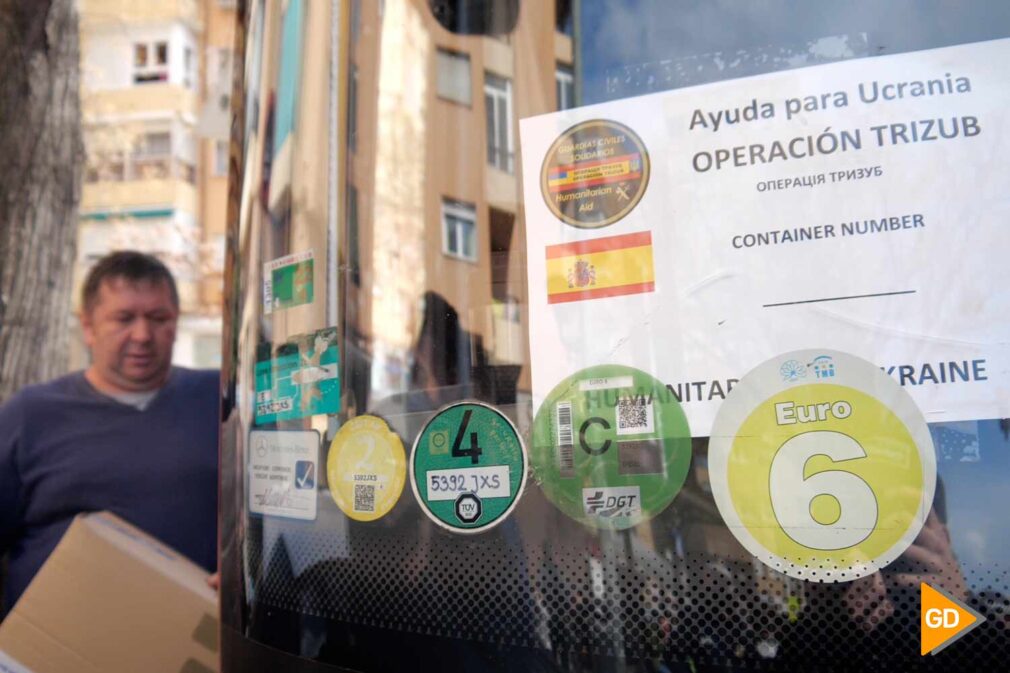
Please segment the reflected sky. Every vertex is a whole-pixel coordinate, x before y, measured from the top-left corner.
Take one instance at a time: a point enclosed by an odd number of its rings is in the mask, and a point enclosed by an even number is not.
[[[1010,32],[1010,3],[978,0],[934,0],[929,2],[861,0],[850,2],[759,1],[744,3],[727,0],[582,0],[576,33],[582,105],[687,86],[858,57],[896,53],[1006,37]]]
[[[980,567],[1002,569],[1010,568],[1010,538],[1007,534],[1006,513],[1010,508],[1010,489],[1006,486],[1010,478],[1010,442],[996,420],[977,422],[978,452],[977,460],[963,455],[938,455],[938,477],[943,480],[946,490],[947,518],[955,552],[966,572],[977,571]],[[946,424],[933,424],[932,428],[935,436]],[[994,583],[1005,583],[1005,578],[991,577]]]
[[[1010,3],[973,0],[814,2],[706,0],[582,0],[577,11],[576,43],[581,105],[585,105],[683,87],[853,58],[905,52],[1001,38],[1010,36]],[[1005,512],[1010,511],[1010,442],[997,420],[931,426],[938,455],[938,475],[946,488],[945,505],[955,551],[970,579],[979,582],[977,590],[1006,583],[1003,577],[987,575],[987,569],[1010,568],[1010,537],[1007,533]]]

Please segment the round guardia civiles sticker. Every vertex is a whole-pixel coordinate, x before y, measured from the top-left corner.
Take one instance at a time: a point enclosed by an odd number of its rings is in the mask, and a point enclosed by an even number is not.
[[[552,214],[571,226],[587,229],[601,228],[621,220],[635,208],[645,193],[650,177],[650,159],[642,139],[626,125],[611,120],[598,119],[581,122],[562,133],[547,150],[541,169],[541,191],[546,204]]]
[[[504,521],[516,506],[526,484],[527,456],[525,447],[513,423],[503,413],[481,402],[468,401],[449,405],[439,410],[426,424],[415,442],[410,462],[410,481],[415,496],[425,514],[440,526],[456,533],[476,533],[486,531]]]
[[[822,582],[844,582],[868,576],[896,560],[916,540],[932,505],[936,482],[936,464],[932,440],[924,417],[908,393],[872,363],[850,354],[827,350],[801,350],[780,355],[757,366],[739,381],[718,411],[711,434],[708,459],[713,495],[728,528],[747,550],[769,566],[797,579]]]
[[[667,508],[683,486],[690,467],[691,441],[687,420],[678,400],[661,382],[645,372],[623,365],[598,365],[580,371],[558,384],[547,397],[536,416],[530,453],[533,470],[545,494],[566,515],[592,528],[620,530],[629,528],[650,519]]]

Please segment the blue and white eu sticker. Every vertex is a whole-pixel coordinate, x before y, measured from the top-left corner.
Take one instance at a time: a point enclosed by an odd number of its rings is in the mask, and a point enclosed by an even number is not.
[[[454,532],[475,533],[487,530],[501,523],[514,509],[525,487],[527,466],[526,450],[513,423],[504,414],[490,406],[477,402],[463,402],[444,407],[429,420],[415,441],[410,462],[410,483],[423,512],[438,525]]]
[[[309,334],[294,336],[277,348],[277,356],[257,361],[255,369],[256,403],[255,408],[255,424],[260,425],[277,421],[297,419],[325,413],[332,414],[340,410],[339,358],[336,328],[330,327]]]
[[[249,511],[257,514],[313,521],[317,515],[317,492],[320,437],[316,430],[294,431],[255,431],[250,432],[247,450],[247,486]]]
[[[622,365],[598,365],[580,371],[558,384],[547,397],[536,416],[530,453],[534,471],[546,496],[567,515],[593,528],[626,529],[648,520],[668,507],[685,482],[691,461],[691,440],[687,420],[678,400],[661,382],[645,372]]]
[[[845,352],[801,349],[761,363],[739,381],[718,411],[710,439],[708,456],[712,493],[728,528],[748,551],[771,567],[795,578],[821,582],[845,582],[869,575],[895,561],[916,539],[932,506],[936,481],[936,464],[933,444],[925,419],[908,393],[874,364]]]

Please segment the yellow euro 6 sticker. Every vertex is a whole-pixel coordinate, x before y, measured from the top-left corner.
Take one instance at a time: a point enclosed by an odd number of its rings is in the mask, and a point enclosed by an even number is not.
[[[376,520],[387,514],[394,506],[402,493],[406,477],[406,460],[403,444],[399,437],[378,417],[364,415],[353,418],[342,426],[332,441],[327,461],[327,474],[330,493],[338,507],[352,519],[365,522]]]
[[[926,422],[909,395],[875,365],[843,352],[795,351],[760,364],[736,385],[717,415],[710,440],[709,461],[713,494],[728,527],[746,549],[768,565],[794,578],[824,582],[849,581],[871,574],[894,561],[916,539],[932,504],[936,478],[934,449]]]

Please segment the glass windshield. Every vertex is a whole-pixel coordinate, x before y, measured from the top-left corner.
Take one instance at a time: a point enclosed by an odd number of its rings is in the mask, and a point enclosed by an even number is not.
[[[959,665],[996,668],[1006,653],[1007,538],[1010,372],[1006,248],[1010,6],[992,2],[708,3],[657,0],[248,2],[243,18],[244,74],[233,139],[228,362],[223,450],[222,591],[226,669],[481,670],[903,670],[920,662],[926,585],[986,620],[951,651]]]

